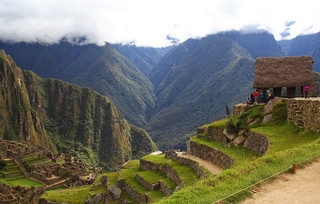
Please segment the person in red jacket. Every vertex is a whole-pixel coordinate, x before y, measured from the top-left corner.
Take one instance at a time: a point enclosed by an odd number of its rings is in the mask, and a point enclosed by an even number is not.
[[[254,101],[258,103],[259,92],[256,90],[254,93]]]
[[[305,99],[309,98],[308,94],[309,88],[309,87],[307,84],[304,88],[305,95]]]

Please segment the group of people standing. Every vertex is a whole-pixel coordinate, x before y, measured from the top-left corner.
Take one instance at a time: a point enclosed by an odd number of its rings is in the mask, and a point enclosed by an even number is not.
[[[272,98],[271,91],[267,88],[265,89],[263,89],[259,91],[256,88],[255,92],[253,92],[248,96],[250,97],[246,99],[246,103],[252,105],[250,104],[264,103],[268,103],[271,98]]]

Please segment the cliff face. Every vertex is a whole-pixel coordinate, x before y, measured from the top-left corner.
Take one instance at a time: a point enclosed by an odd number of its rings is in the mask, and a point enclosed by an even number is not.
[[[68,152],[94,165],[98,165],[110,170],[118,168],[122,163],[136,155],[132,155],[132,144],[136,142],[131,135],[131,126],[116,107],[113,105],[107,97],[103,96],[88,88],[84,88],[58,80],[52,79],[43,79],[30,71],[23,71],[17,67],[11,58],[4,53],[4,51],[0,51],[0,78],[1,82],[0,101],[0,138],[24,141],[28,141],[62,152]],[[156,150],[149,135],[145,134],[141,137],[154,148],[145,149],[146,154]]]

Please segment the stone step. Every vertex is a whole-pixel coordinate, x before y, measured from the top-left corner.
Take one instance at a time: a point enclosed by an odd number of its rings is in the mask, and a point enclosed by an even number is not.
[[[14,177],[13,178],[11,177],[7,179],[5,180],[7,181],[12,181],[21,179],[25,178],[25,176],[21,174],[20,176]]]

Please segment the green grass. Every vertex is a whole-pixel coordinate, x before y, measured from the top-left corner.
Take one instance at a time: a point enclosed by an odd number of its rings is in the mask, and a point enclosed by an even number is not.
[[[221,130],[225,129],[226,125],[228,121],[228,119],[226,118],[221,120],[220,120],[212,122],[212,123],[202,126],[201,128],[210,127],[216,127],[214,128],[223,129]]]
[[[258,132],[266,136],[267,136],[271,143],[269,150],[268,149],[267,154],[271,154],[284,150],[296,147],[296,146],[306,144],[312,142],[317,139],[320,138],[320,133],[317,133],[308,129],[302,129],[296,128],[292,122],[291,123],[285,122],[280,125],[276,126],[266,126],[253,128],[250,130],[257,132]]]
[[[117,180],[119,172],[108,172],[110,173],[105,173],[101,175],[106,175],[108,177],[109,187],[109,188],[114,185],[117,185]]]
[[[242,146],[232,147],[227,148],[221,143],[217,141],[206,139],[201,139],[194,137],[190,139],[190,140],[195,142],[201,144],[205,145],[211,148],[216,148],[228,155],[236,161],[236,164],[252,161],[259,157],[261,157],[257,153],[249,149]]]
[[[154,184],[158,183],[158,181],[164,178],[166,178],[166,174],[162,173],[158,171],[152,170],[148,170],[150,171],[144,171],[139,173],[139,175],[145,179],[148,183]]]
[[[165,196],[164,195],[161,191],[158,190],[154,191],[150,191],[141,184],[136,178],[136,173],[140,173],[143,171],[142,170],[139,165],[139,160],[132,160],[127,163],[124,168],[120,171],[118,179],[125,179],[125,183],[129,185],[138,192],[143,195],[146,193],[148,193],[148,195],[151,199],[154,202],[158,201]]]
[[[3,183],[8,184],[6,185],[16,186],[21,185],[19,186],[30,187],[32,186],[39,187],[44,185],[42,184],[29,179],[25,178],[20,179],[11,181],[9,181],[5,180],[9,178],[0,178],[0,182]]]
[[[38,162],[32,163],[30,164],[32,165],[36,165],[43,164],[51,162],[51,160],[49,159],[41,161]]]
[[[97,194],[99,193],[106,192],[106,187],[104,183],[96,186],[96,184],[100,182],[101,175],[99,175],[95,180],[93,184],[91,186],[89,193],[90,197],[92,197]]]
[[[18,169],[17,170],[7,171],[0,171],[0,173],[7,174],[9,174],[19,172],[22,170]]]
[[[91,185],[85,185],[87,186],[75,187],[76,188],[60,189],[47,191],[40,197],[44,198],[49,201],[56,202],[65,202],[73,204],[83,204],[87,200],[89,192],[90,186]]]
[[[147,182],[154,184],[158,183],[159,181],[160,180],[166,184],[171,190],[176,189],[174,188],[178,185],[176,183],[166,176],[166,174],[158,171],[152,170],[148,170],[150,171],[144,171],[139,173],[140,176],[144,178]]]
[[[168,165],[172,167],[179,176],[185,186],[187,186],[195,183],[199,178],[194,169],[187,165],[185,165],[171,159],[165,158],[165,155],[163,154],[159,155],[148,155],[142,158],[142,159],[146,160],[163,165],[163,166]]]
[[[296,148],[286,150],[272,154],[267,155],[259,158],[254,161],[240,165],[235,166],[227,170],[216,176],[199,182],[194,185],[185,188],[175,193],[167,199],[163,199],[158,203],[211,203],[251,185],[272,175],[292,165],[292,163],[298,163],[306,159],[320,154],[320,139],[318,139],[310,144],[302,145]],[[232,197],[226,201],[230,203],[236,203],[245,198],[251,193],[248,190]]]

